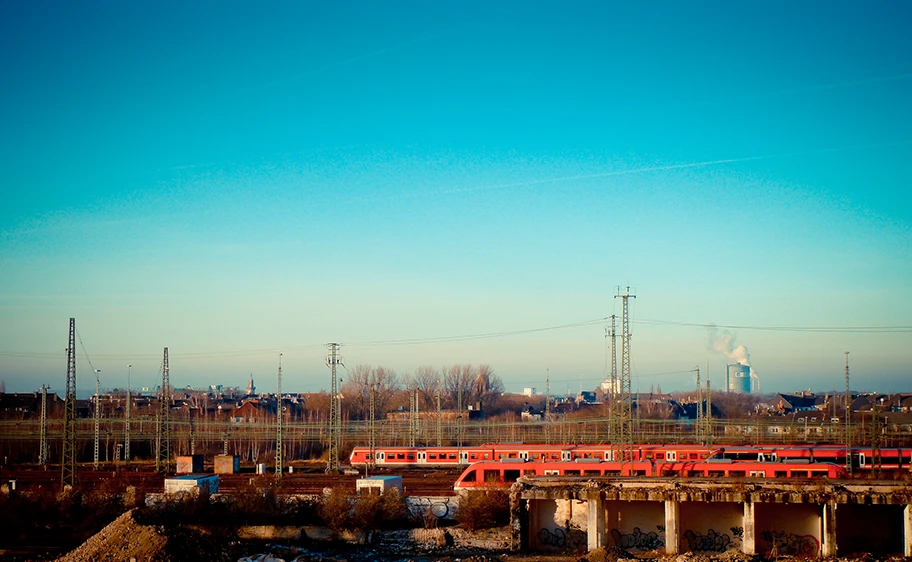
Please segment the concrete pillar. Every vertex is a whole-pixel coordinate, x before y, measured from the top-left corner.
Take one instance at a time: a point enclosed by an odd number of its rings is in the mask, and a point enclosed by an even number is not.
[[[600,491],[587,494],[588,513],[587,530],[588,551],[592,551],[606,546],[607,537],[606,522],[606,515],[604,502]]]
[[[908,557],[912,557],[912,505],[906,505],[903,510],[904,530],[904,556]]]
[[[823,526],[821,551],[821,556],[825,557],[835,557],[837,554],[836,531],[836,502],[828,502],[823,505]]]
[[[666,554],[678,554],[679,550],[680,522],[680,502],[673,500],[665,500],[665,546]]]
[[[756,546],[755,531],[756,527],[755,522],[755,504],[751,501],[746,501],[743,506],[744,509],[742,523],[743,532],[742,539],[742,553],[750,555],[756,555]]]

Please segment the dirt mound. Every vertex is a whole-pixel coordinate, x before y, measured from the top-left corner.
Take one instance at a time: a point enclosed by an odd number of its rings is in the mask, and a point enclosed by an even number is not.
[[[179,527],[166,529],[164,526],[140,524],[136,519],[136,509],[125,513],[73,551],[57,559],[57,562],[183,562],[206,560],[226,560],[231,559],[228,553],[197,531]]]

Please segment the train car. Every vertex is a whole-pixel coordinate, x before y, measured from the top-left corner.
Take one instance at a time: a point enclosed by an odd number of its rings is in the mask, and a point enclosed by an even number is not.
[[[383,446],[375,448],[375,454],[374,465],[384,467],[407,467],[414,466],[447,467],[458,466],[495,458],[493,449],[485,447],[404,447]],[[354,467],[362,467],[371,460],[370,449],[366,447],[354,447],[349,458],[350,464]]]
[[[598,476],[649,477],[756,478],[822,478],[837,479],[847,477],[844,467],[829,463],[796,462],[792,463],[713,461],[652,462],[648,461],[619,462],[588,459],[572,461],[539,462],[514,459],[497,461],[484,461],[472,464],[464,470],[454,485],[454,490],[459,491],[491,487],[507,487],[520,478],[526,476],[555,476],[594,477]]]

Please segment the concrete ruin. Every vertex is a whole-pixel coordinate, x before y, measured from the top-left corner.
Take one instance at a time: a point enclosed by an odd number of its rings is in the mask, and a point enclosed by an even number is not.
[[[720,553],[731,550],[770,557],[789,555],[812,557],[842,557],[857,553],[912,556],[912,486],[900,483],[753,480],[727,483],[702,479],[651,478],[647,481],[628,478],[524,477],[511,488],[512,551],[524,550],[574,552],[616,547],[634,553],[678,554],[685,552]]]

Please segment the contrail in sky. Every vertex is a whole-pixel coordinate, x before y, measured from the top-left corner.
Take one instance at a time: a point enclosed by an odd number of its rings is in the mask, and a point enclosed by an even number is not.
[[[613,177],[683,169],[705,167],[736,163],[828,153],[855,150],[860,150],[910,144],[912,140],[905,140],[892,142],[831,148],[826,148],[775,154],[752,156],[656,166],[644,167],[596,173],[521,181],[502,184],[449,189],[437,192],[437,194],[451,194],[476,191],[504,189],[578,180]],[[422,196],[426,193],[417,193],[413,196]]]

